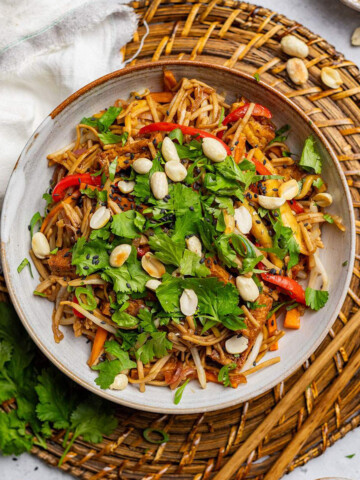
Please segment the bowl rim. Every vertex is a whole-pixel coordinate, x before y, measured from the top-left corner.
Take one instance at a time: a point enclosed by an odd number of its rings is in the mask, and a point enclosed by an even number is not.
[[[119,397],[115,397],[106,390],[100,389],[94,382],[81,379],[77,374],[67,368],[45,344],[39,340],[30,322],[23,312],[10,278],[10,267],[7,262],[5,242],[1,241],[1,258],[4,275],[11,300],[23,325],[34,342],[51,362],[72,380],[93,393],[115,403],[139,410],[158,413],[177,414],[191,414],[225,409],[256,398],[270,390],[290,376],[313,354],[328,333],[339,313],[344,302],[351,279],[355,255],[355,220],[350,191],[344,174],[334,151],[321,131],[304,111],[281,92],[262,81],[258,81],[252,76],[242,71],[207,62],[184,60],[163,60],[154,62],[148,62],[114,71],[90,82],[69,96],[62,102],[44,119],[33,133],[25,145],[16,163],[12,173],[5,193],[3,205],[5,206],[7,198],[10,194],[9,183],[19,163],[47,121],[55,119],[65,108],[82,96],[98,86],[116,78],[120,78],[138,71],[154,69],[160,67],[170,67],[174,65],[192,66],[219,70],[241,78],[260,86],[279,98],[286,103],[307,123],[326,149],[340,178],[345,195],[350,218],[350,259],[347,273],[339,303],[330,316],[325,328],[315,343],[311,345],[301,359],[290,368],[286,369],[274,382],[257,390],[256,394],[246,399],[230,400],[208,407],[181,408],[177,407],[159,408],[140,404]],[[7,221],[7,217],[3,208],[1,216],[1,231],[4,231],[4,227]]]

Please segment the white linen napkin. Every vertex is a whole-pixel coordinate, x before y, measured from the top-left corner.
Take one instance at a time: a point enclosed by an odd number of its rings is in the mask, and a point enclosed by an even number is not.
[[[64,99],[82,86],[99,77],[123,66],[120,52],[120,48],[130,41],[137,25],[136,14],[130,6],[124,4],[128,0],[63,0],[59,1],[37,0],[0,0],[0,139],[0,207],[12,169],[27,140],[43,119]]]

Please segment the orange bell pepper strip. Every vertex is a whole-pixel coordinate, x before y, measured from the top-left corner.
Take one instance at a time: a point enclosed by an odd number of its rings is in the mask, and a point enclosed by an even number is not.
[[[177,82],[174,75],[171,71],[167,70],[164,70],[163,75],[163,77],[165,89],[170,91],[171,90],[176,86]]]
[[[170,103],[172,100],[174,96],[173,93],[165,91],[163,92],[156,92],[150,93],[150,97],[155,101],[158,103]]]
[[[88,365],[91,367],[95,362],[99,356],[104,346],[105,342],[107,338],[107,331],[101,327],[98,327],[94,340],[90,357],[89,356]]]

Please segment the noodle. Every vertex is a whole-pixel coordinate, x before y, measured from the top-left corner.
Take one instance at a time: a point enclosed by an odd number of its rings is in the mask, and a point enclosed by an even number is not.
[[[116,99],[114,104],[75,125],[74,142],[48,155],[49,164],[54,170],[50,193],[52,197],[40,230],[49,245],[50,253],[40,254],[34,244],[30,254],[41,279],[35,293],[54,303],[52,326],[55,341],[60,342],[64,336],[60,328],[72,327],[74,336],[84,335],[91,343],[91,365],[97,366],[101,388],[116,388],[102,374],[103,362],[113,362],[109,371],[127,376],[129,382],[145,393],[146,385],[175,388],[189,379],[196,379],[204,389],[210,381],[236,387],[247,380],[243,377],[279,362],[279,357],[254,365],[270,350],[276,349],[285,331],[269,325],[269,318],[275,319],[289,303],[301,316],[307,307],[318,308],[330,285],[328,275],[319,255],[319,249],[324,247],[320,228],[324,222],[332,222],[341,230],[345,229],[340,217],[328,214],[314,202],[315,195],[328,191],[317,166],[304,168],[290,153],[286,140],[275,131],[270,112],[264,107],[241,97],[231,105],[212,87],[196,79],[175,80],[172,72],[164,72],[164,92],[133,92],[129,99]],[[290,180],[293,187],[295,191],[289,201],[280,201],[281,191]],[[307,285],[316,301],[309,305],[302,285],[297,280]],[[155,177],[166,179],[161,188],[155,182]],[[232,381],[220,380],[225,369]]]

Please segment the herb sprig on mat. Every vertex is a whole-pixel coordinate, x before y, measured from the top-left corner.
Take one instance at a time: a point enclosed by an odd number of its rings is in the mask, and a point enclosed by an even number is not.
[[[103,436],[111,434],[117,426],[117,421],[112,409],[106,402],[82,390],[52,366],[44,368],[43,358],[39,356],[37,349],[25,332],[12,306],[4,302],[0,302],[0,404],[7,402],[9,408],[0,410],[0,449],[3,455],[20,454],[31,449],[36,444],[46,449],[46,439],[52,436],[52,428],[66,430],[63,445],[65,449],[59,463],[60,465],[76,439],[80,436],[86,441],[94,443],[102,442]]]

